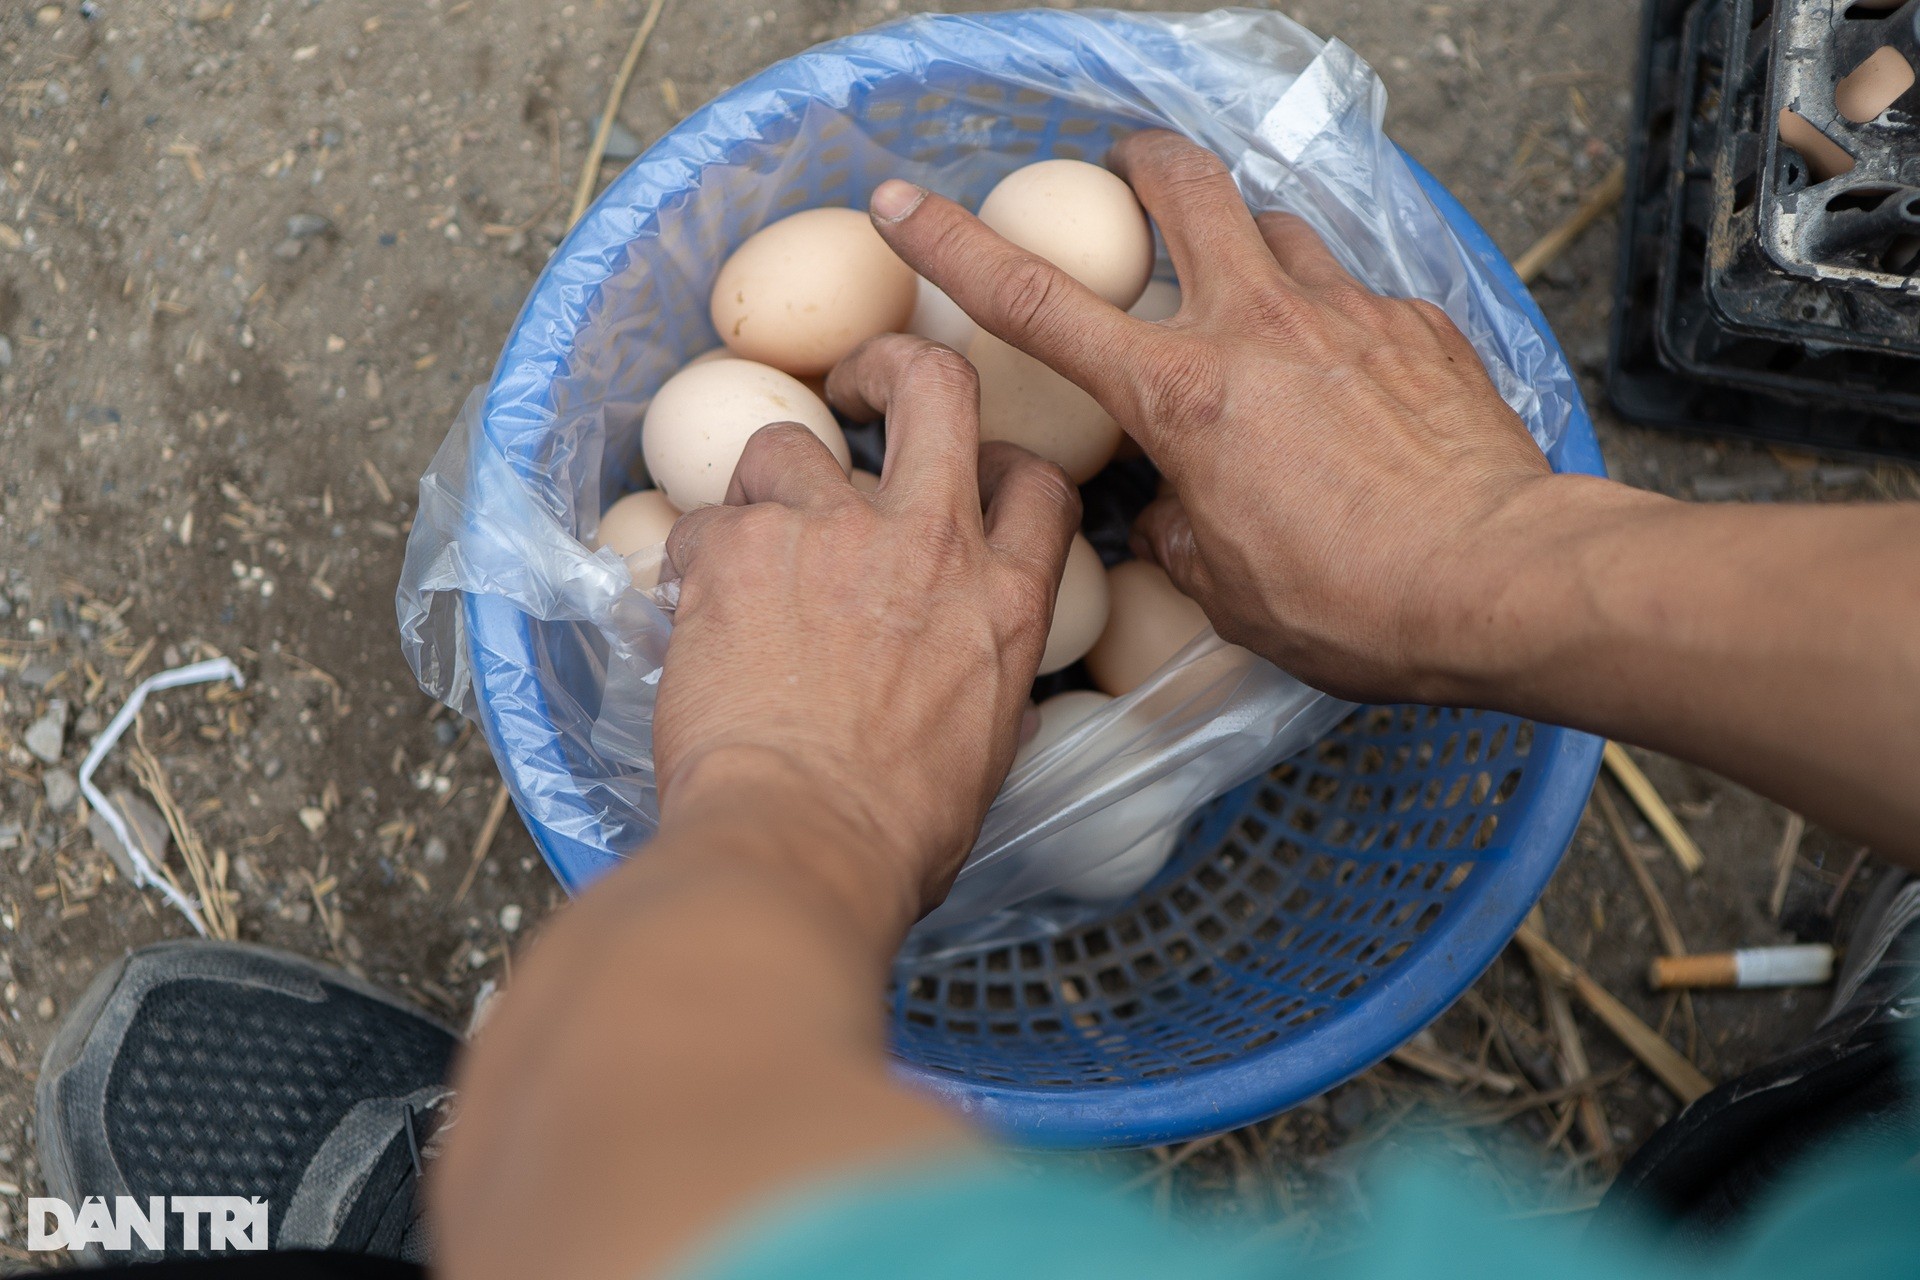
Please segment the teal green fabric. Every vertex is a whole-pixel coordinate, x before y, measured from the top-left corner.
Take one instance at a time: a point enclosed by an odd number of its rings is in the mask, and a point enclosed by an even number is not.
[[[1090,1180],[1061,1173],[1032,1174],[980,1163],[919,1169],[821,1190],[763,1215],[709,1255],[692,1273],[699,1280],[1124,1280],[1171,1277],[1211,1280],[1293,1277],[1329,1280],[1815,1280],[1920,1276],[1920,1174],[1856,1152],[1822,1161],[1780,1196],[1741,1243],[1718,1255],[1682,1257],[1631,1238],[1598,1238],[1576,1220],[1505,1218],[1472,1192],[1461,1178],[1429,1165],[1390,1176],[1368,1215],[1373,1229],[1355,1249],[1335,1256],[1303,1260],[1281,1240],[1190,1231],[1156,1217],[1146,1203]]]

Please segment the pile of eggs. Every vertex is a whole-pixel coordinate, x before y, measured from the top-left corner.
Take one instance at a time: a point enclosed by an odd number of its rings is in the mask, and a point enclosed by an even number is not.
[[[646,410],[641,448],[654,488],[624,495],[602,514],[597,543],[629,559],[637,588],[657,585],[660,559],[636,560],[638,553],[662,544],[680,512],[722,502],[747,440],[768,422],[797,422],[823,440],[857,487],[871,492],[879,478],[853,468],[847,438],[823,398],[823,376],[864,341],[886,332],[918,333],[965,354],[979,373],[982,439],[1014,442],[1061,466],[1078,483],[1085,483],[1110,463],[1124,442],[1121,428],[1090,395],[1045,365],[979,328],[951,299],[896,257],[861,211],[828,207],[801,211],[762,228],[738,247],[718,272],[711,296],[711,320],[725,345],[692,360],[662,385]],[[1059,693],[1038,705],[1039,732],[1023,746],[1016,767],[1056,743],[1108,702],[1139,687],[1209,625],[1202,611],[1152,563],[1131,560],[1106,568],[1086,537],[1076,534],[1068,554],[1039,675],[1050,675],[1083,661],[1093,688]],[[1008,240],[1056,265],[1112,304],[1154,321],[1178,310],[1178,288],[1152,279],[1155,242],[1147,217],[1128,185],[1103,168],[1073,160],[1046,160],[1016,170],[996,185],[977,211],[982,222]],[[1091,901],[1125,896],[1152,877],[1173,850],[1180,818],[1149,788],[1070,826],[1061,836],[1103,847],[1061,891]]]

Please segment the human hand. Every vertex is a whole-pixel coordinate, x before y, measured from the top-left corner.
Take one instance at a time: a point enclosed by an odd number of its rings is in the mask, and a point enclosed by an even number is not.
[[[959,869],[1007,769],[1045,640],[1067,548],[1080,516],[1077,491],[1059,468],[1009,444],[979,445],[976,379],[966,360],[923,339],[888,334],[865,344],[831,373],[827,391],[836,408],[858,421],[885,416],[888,445],[881,485],[872,495],[857,491],[818,438],[792,423],[765,427],[747,444],[724,504],[681,516],[666,544],[680,596],[653,724],[663,823],[704,800],[772,790],[813,803],[808,819],[829,824],[838,865],[822,869],[863,911],[879,900],[904,905],[906,921],[939,900]]]
[[[1553,477],[1545,458],[1489,381],[1472,347],[1436,305],[1376,296],[1344,271],[1306,222],[1285,214],[1252,215],[1219,159],[1177,135],[1155,130],[1126,138],[1110,157],[1161,229],[1183,291],[1179,313],[1154,324],[1127,316],[1050,264],[1006,242],[954,203],[899,182],[884,184],[872,201],[876,226],[898,253],[994,334],[1046,363],[1091,393],[1141,445],[1173,487],[1136,524],[1136,551],[1156,558],[1227,639],[1257,651],[1316,687],[1357,699],[1444,699],[1507,583],[1503,571]]]

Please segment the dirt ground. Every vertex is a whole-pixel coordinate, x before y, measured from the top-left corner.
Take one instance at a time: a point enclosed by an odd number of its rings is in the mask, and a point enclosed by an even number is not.
[[[145,744],[237,898],[239,935],[339,961],[459,1022],[562,895],[511,815],[463,895],[472,850],[498,786],[485,746],[417,691],[396,647],[393,598],[416,481],[469,388],[484,380],[511,320],[559,234],[599,107],[643,6],[635,0],[15,0],[0,16],[0,620],[0,1218],[18,1220],[38,1181],[31,1138],[31,1083],[46,1039],[97,968],[121,950],[188,930],[153,894],[132,892],[71,801],[83,750],[142,675],[203,656],[231,655],[248,683],[161,694],[145,716]],[[1624,151],[1637,15],[1630,0],[1304,0],[1288,12],[1359,49],[1389,84],[1392,130],[1514,254],[1563,218]],[[1820,829],[1806,832],[1781,924],[1766,909],[1783,812],[1704,771],[1640,757],[1706,854],[1706,871],[1689,880],[1663,855],[1647,862],[1694,950],[1834,935],[1833,896],[1857,849]],[[1436,1085],[1389,1066],[1272,1123],[1196,1149],[1105,1158],[1155,1184],[1163,1203],[1282,1220],[1349,1176],[1353,1152],[1385,1142]],[[620,117],[639,145],[765,63],[917,6],[890,0],[670,0]],[[1871,499],[1920,494],[1911,472],[1664,436],[1621,425],[1598,410],[1610,470],[1626,482],[1700,500]],[[1476,1149],[1532,1151],[1554,1174],[1512,1189],[1518,1207],[1580,1204],[1676,1104],[1580,1014],[1614,1154],[1559,1134],[1551,1108],[1474,1130]],[[1664,1014],[1640,976],[1654,945],[1646,908],[1606,830],[1591,813],[1545,901],[1550,936],[1652,1023]],[[1811,1025],[1823,991],[1700,996],[1671,1034],[1716,1079],[1768,1058]],[[1614,256],[1612,221],[1604,219],[1546,272],[1536,292],[1598,407]],[[1526,1074],[1550,1078],[1551,1046],[1517,1023],[1535,1018],[1531,972],[1511,951],[1479,985],[1480,1007],[1514,1011],[1510,1042]],[[1463,1007],[1435,1028],[1440,1047],[1469,1059],[1486,1040],[1478,1012]],[[101,781],[133,788],[131,736]],[[1629,807],[1635,841],[1658,845]]]

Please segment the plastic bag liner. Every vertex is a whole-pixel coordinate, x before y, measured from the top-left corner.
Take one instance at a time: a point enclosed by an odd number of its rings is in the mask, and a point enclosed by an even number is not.
[[[481,722],[516,802],[561,878],[574,889],[644,843],[657,824],[649,729],[671,612],[630,585],[629,566],[611,552],[589,550],[602,506],[634,484],[643,411],[653,390],[685,361],[718,344],[707,315],[710,284],[727,254],[754,230],[795,210],[827,204],[861,207],[880,180],[899,175],[975,206],[1009,170],[1048,156],[1101,160],[1116,139],[1145,126],[1176,129],[1226,159],[1253,209],[1290,211],[1311,222],[1346,268],[1376,291],[1440,304],[1473,343],[1501,393],[1545,449],[1559,437],[1577,392],[1549,342],[1461,245],[1382,128],[1384,88],[1357,55],[1278,14],[1240,10],[1179,17],[1032,11],[981,17],[925,16],[895,22],[782,62],[696,112],[620,175],[553,256],[520,315],[489,387],[472,395],[423,479],[397,602],[404,651],[424,689]],[[1314,741],[1349,710],[1244,651],[1204,636],[1137,691],[1106,706],[1008,778],[950,898],[916,933],[920,948],[1000,941],[1081,918],[1041,895],[1117,851],[1076,839],[1075,823],[1152,789],[1151,815],[1168,823]]]

